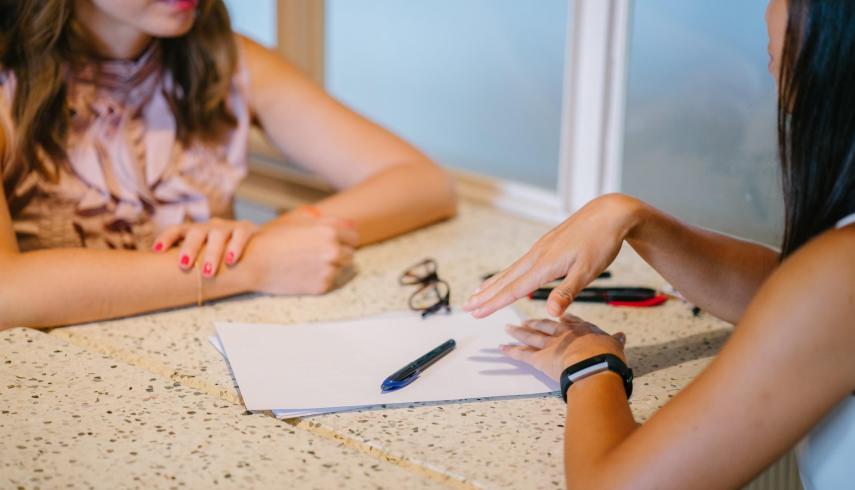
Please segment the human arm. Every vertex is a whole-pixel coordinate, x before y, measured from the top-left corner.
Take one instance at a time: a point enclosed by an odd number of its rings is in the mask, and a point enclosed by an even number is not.
[[[22,253],[18,249],[3,189],[0,185],[0,329],[16,326],[49,327],[100,320],[195,303],[200,297],[204,300],[252,291],[280,294],[317,294],[330,289],[338,271],[350,265],[356,238],[355,233],[326,225],[278,225],[267,227],[257,234],[247,246],[244,259],[236,267],[224,267],[212,278],[200,278],[198,270],[181,271],[177,266],[178,250],[172,250],[161,254],[116,250],[68,249],[51,249]]]
[[[161,254],[152,254],[118,250],[52,249],[20,253],[13,230],[4,191],[0,185],[0,308],[0,329],[15,326],[48,327],[116,317],[147,311],[194,303],[197,299],[197,277],[195,271],[183,272],[176,267],[177,251]],[[225,271],[208,286],[207,297],[218,297],[247,291],[249,287],[248,267]]]
[[[249,98],[251,109],[270,138],[290,160],[320,175],[340,192],[314,205],[325,215],[337,217],[354,223],[360,236],[360,244],[375,242],[451,216],[455,213],[456,203],[454,190],[449,176],[423,154],[391,133],[355,113],[336,101],[279,56],[243,37],[238,37],[250,77]]]
[[[573,384],[568,391],[568,408],[565,433],[565,464],[568,488],[736,488],[742,486],[791,447],[855,388],[855,331],[850,323],[855,310],[855,261],[850,252],[855,241],[855,228],[827,233],[790,257],[763,285],[720,354],[700,376],[641,427],[631,423],[632,418],[620,378],[612,373],[597,374]],[[542,334],[535,328],[513,332],[531,346],[531,337],[538,336],[537,342],[561,348],[511,347],[504,350],[513,357],[545,366],[560,364],[552,373],[585,358],[604,353],[623,355],[622,345],[594,331],[562,330],[561,334],[575,337],[569,341]]]
[[[556,278],[567,276],[549,296],[547,307],[550,314],[558,316],[564,312],[576,294],[589,283],[613,261],[625,240],[655,269],[691,302],[722,319],[733,322],[738,320],[760,286],[778,264],[778,254],[770,248],[686,224],[632,197],[612,193],[594,200],[543,237],[521,258],[501,273],[484,283],[463,307],[478,317],[486,316]]]
[[[217,218],[213,218],[207,222],[197,223],[184,223],[167,227],[156,237],[152,250],[156,253],[166,252],[176,245],[178,252],[178,267],[184,270],[191,270],[198,260],[201,264],[202,275],[206,277],[214,277],[222,265],[233,266],[239,262],[246,246],[252,237],[258,230],[258,226],[246,220],[239,221]]]

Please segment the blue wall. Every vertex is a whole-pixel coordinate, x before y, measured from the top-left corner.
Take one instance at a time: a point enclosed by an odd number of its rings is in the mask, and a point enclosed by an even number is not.
[[[276,0],[224,0],[229,12],[234,30],[243,34],[268,47],[273,47],[277,44],[276,13]]]
[[[694,223],[739,235],[774,243],[780,235],[782,216],[775,143],[775,85],[768,71],[767,36],[764,22],[765,0],[724,0],[706,1],[664,0],[640,0],[635,3],[632,29],[624,154],[623,189]]]
[[[405,137],[442,164],[472,170],[552,189],[556,188],[565,33],[569,5],[566,0],[433,0],[416,2],[396,0],[329,0],[327,6],[327,88],[345,103]]]

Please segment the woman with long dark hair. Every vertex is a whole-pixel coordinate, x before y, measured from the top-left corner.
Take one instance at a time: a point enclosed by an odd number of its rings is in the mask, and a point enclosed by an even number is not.
[[[770,70],[779,84],[779,138],[786,212],[786,230],[781,252],[687,225],[629,196],[611,195],[596,199],[542,238],[525,256],[480,287],[464,307],[478,317],[486,316],[545,283],[567,275],[548,298],[548,313],[562,316],[577,292],[613,260],[624,240],[694,304],[738,326],[719,355],[699,377],[643,425],[635,424],[627,400],[631,385],[622,332],[612,335],[572,315],[553,320],[532,320],[508,330],[521,344],[502,347],[506,355],[530,363],[561,382],[567,405],[565,456],[566,475],[569,488],[735,488],[747,482],[797,443],[800,470],[806,488],[852,488],[855,483],[855,209],[855,3],[850,0],[771,0],[767,12],[770,41]]]
[[[330,290],[339,272],[351,264],[354,247],[381,240],[453,215],[456,203],[449,178],[424,155],[390,133],[341,106],[277,55],[232,32],[223,0],[0,0],[0,246],[0,326],[52,326],[114,317],[250,291],[280,294],[316,294]],[[285,215],[262,227],[231,220],[235,189],[246,173],[248,133],[254,123],[294,162],[325,178],[339,193],[313,206]]]

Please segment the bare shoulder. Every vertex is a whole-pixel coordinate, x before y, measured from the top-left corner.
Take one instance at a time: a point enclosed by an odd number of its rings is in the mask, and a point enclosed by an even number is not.
[[[842,280],[847,280],[855,285],[855,242],[855,224],[838,229],[832,229],[821,234],[802,247],[783,263],[782,267],[794,269],[816,280],[820,280],[824,277]]]
[[[234,36],[239,49],[244,56],[248,58],[254,58],[268,51],[268,49],[248,37],[241,34],[235,33]]]
[[[817,327],[817,331],[829,328],[832,334],[843,334],[855,343],[855,328],[851,328],[852,319],[855,314],[855,244],[855,225],[843,228],[826,231],[803,246],[785,260],[765,285],[761,294],[775,299],[774,304],[794,317],[800,317],[804,320],[812,318]]]
[[[249,99],[250,107],[254,114],[261,115],[275,111],[281,115],[289,112],[275,109],[285,106],[290,108],[307,106],[315,107],[326,99],[322,89],[311,81],[298,69],[278,53],[244,36],[236,35],[238,46],[245,66],[248,72],[249,84]],[[293,113],[304,114],[300,109]]]
[[[239,34],[235,34],[236,41],[244,61],[251,73],[266,73],[270,71],[294,71],[296,74],[296,69],[282,56],[278,53],[268,48],[245,36]]]

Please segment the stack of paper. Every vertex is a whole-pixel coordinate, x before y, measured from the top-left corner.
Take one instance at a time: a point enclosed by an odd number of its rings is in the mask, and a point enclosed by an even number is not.
[[[503,356],[498,349],[499,344],[514,342],[504,329],[505,325],[519,322],[518,316],[510,310],[503,310],[484,320],[475,320],[466,314],[435,315],[425,320],[413,314],[342,322],[288,325],[216,323],[218,338],[211,341],[227,357],[248,410],[273,410],[278,417],[287,418],[389,405],[542,395],[558,390],[557,383],[529,366]],[[387,393],[381,393],[380,386],[386,377],[449,339],[455,339],[457,348],[423,372],[418,379],[405,388]]]

